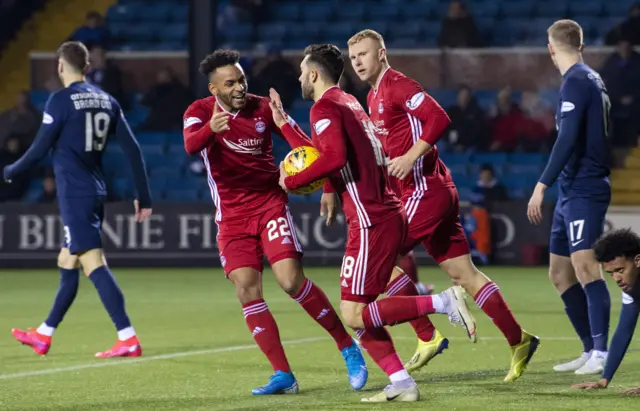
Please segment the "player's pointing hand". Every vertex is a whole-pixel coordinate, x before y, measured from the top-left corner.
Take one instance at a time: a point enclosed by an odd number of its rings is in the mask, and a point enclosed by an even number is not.
[[[269,104],[272,111],[273,118],[274,122],[279,129],[286,123],[286,115],[284,111],[280,96],[275,89],[271,88],[269,94],[270,100]]]
[[[209,123],[212,132],[216,133],[220,133],[229,130],[230,128],[228,124],[229,119],[228,114],[219,110],[219,103],[215,102],[214,107],[213,114]]]
[[[137,223],[138,222],[142,222],[146,220],[152,213],[152,209],[150,208],[140,208],[138,200],[134,200],[135,218]]]

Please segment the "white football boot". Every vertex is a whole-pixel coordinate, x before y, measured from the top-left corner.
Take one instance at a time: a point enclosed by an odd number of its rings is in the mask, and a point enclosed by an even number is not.
[[[590,352],[583,352],[580,357],[568,362],[556,365],[553,368],[554,371],[560,372],[564,372],[575,371],[583,367],[588,361],[590,356]]]
[[[582,367],[575,371],[575,374],[581,375],[592,374],[600,374],[603,372],[605,364],[607,359],[608,353],[600,351],[593,350],[588,360]]]

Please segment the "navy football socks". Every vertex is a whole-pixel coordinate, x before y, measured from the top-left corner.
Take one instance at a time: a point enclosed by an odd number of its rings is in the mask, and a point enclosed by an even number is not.
[[[107,266],[101,266],[93,271],[89,276],[97,290],[101,300],[112,320],[115,326],[118,331],[131,326],[130,321],[126,313],[124,297],[115,279]]]
[[[60,268],[60,281],[59,288],[57,293],[51,310],[45,322],[46,325],[53,328],[57,327],[63,319],[66,313],[72,304],[77,294],[79,283],[79,269],[68,269]]]
[[[595,351],[607,352],[607,348],[609,328],[611,305],[610,295],[605,281],[601,279],[587,284],[584,288],[588,303],[589,320]]]
[[[590,321],[590,308],[587,301],[587,297],[580,283],[576,283],[560,295],[565,305],[565,310],[575,330],[582,342],[583,346],[583,351],[589,353],[594,347],[594,342],[592,336]]]

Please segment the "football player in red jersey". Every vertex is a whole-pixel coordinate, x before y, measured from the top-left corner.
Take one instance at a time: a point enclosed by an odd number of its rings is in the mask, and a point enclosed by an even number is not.
[[[287,204],[287,197],[278,184],[278,170],[273,161],[271,132],[281,133],[274,123],[268,99],[247,93],[247,82],[236,51],[219,50],[203,59],[199,70],[208,77],[211,96],[194,102],[184,113],[184,145],[189,154],[200,154],[207,170],[207,177],[216,211],[217,239],[222,267],[236,288],[236,293],[242,306],[246,322],[256,342],[273,366],[275,374],[266,385],[253,390],[254,395],[298,393],[298,385],[291,371],[280,340],[278,328],[262,296],[261,278],[263,254],[266,255],[279,285],[323,327],[332,335],[346,362],[350,383],[354,389],[360,389],[365,385],[368,374],[359,345],[347,332],[324,292],[304,276],[300,261],[302,252]],[[307,140],[296,135],[286,139],[293,148],[311,143]]]
[[[389,173],[401,180],[403,201],[409,223],[408,236],[399,253],[403,256],[421,242],[433,258],[455,283],[461,286],[473,297],[477,304],[493,321],[505,336],[512,350],[511,366],[505,382],[513,381],[521,376],[539,343],[538,338],[522,330],[505,301],[497,285],[474,266],[464,232],[459,219],[459,200],[457,191],[447,168],[439,158],[435,144],[450,122],[446,112],[423,89],[418,82],[391,68],[388,63],[383,37],[373,30],[363,30],[348,40],[350,60],[353,68],[360,79],[369,83],[372,87],[368,96],[369,114],[390,158]],[[418,350],[410,363],[415,363],[414,370],[425,364],[434,355],[428,355],[435,350],[428,341],[419,336]],[[390,286],[404,277],[401,271],[396,269]],[[469,337],[475,341],[475,330]],[[435,332],[435,339],[442,336]],[[425,348],[426,355],[419,353]]]
[[[371,121],[355,97],[342,91],[337,85],[343,72],[344,62],[340,50],[334,45],[325,44],[308,46],[302,63],[300,80],[303,98],[315,101],[310,113],[313,146],[322,154],[310,166],[293,176],[288,176],[281,164],[280,184],[285,191],[294,190],[326,177],[328,181],[321,202],[322,208],[335,209],[334,191],[339,197],[346,217],[348,229],[346,249],[341,270],[341,311],[344,321],[358,333],[364,348],[389,377],[391,382],[384,391],[370,398],[364,398],[364,402],[415,401],[419,399],[418,387],[406,371],[395,350],[392,339],[384,327],[408,321],[433,312],[448,314],[453,322],[464,324],[470,314],[464,300],[451,289],[435,296],[397,296],[376,300],[384,292],[406,233],[406,217],[401,203],[389,187],[385,156],[380,142],[372,131]],[[293,139],[300,132],[286,122],[286,115],[273,97],[271,105],[275,123],[287,137]]]

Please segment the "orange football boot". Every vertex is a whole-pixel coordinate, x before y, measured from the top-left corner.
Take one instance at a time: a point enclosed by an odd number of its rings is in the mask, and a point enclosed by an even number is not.
[[[95,357],[98,358],[126,357],[138,357],[142,355],[142,349],[139,341],[136,335],[124,341],[118,340],[112,348],[104,352],[100,352],[96,353]]]
[[[16,340],[24,345],[30,346],[36,354],[41,355],[46,355],[50,349],[51,343],[51,337],[38,333],[36,329],[30,328],[26,331],[20,329],[14,328],[12,331],[12,335]]]

